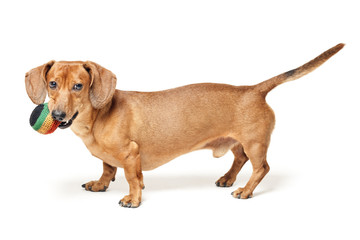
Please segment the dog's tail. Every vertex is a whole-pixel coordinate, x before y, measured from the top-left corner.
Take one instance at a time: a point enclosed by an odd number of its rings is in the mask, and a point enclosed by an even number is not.
[[[265,96],[267,95],[267,93],[277,86],[281,84],[286,82],[295,80],[311,72],[321,65],[343,48],[345,44],[341,43],[326,51],[314,59],[303,65],[297,68],[281,74],[272,78],[269,79],[256,85],[255,84],[255,88]]]

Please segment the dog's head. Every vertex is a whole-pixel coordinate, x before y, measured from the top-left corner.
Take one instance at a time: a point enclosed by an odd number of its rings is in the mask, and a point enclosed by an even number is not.
[[[83,110],[91,107],[95,109],[100,109],[110,102],[114,94],[116,83],[116,76],[110,71],[93,62],[88,61],[86,62],[59,62],[52,61],[33,69],[26,73],[25,80],[26,90],[32,102],[38,105],[44,102],[47,94],[50,100],[48,106],[53,118],[64,123],[71,119]]]

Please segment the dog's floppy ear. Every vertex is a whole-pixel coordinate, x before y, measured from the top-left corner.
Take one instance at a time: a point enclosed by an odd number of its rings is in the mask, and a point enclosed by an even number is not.
[[[28,95],[32,102],[38,105],[44,102],[46,97],[47,92],[46,89],[46,75],[47,73],[55,62],[56,61],[52,60],[47,63],[33,69],[26,73],[25,77],[25,81],[26,89]]]
[[[84,62],[84,67],[89,73],[91,81],[90,86],[90,100],[92,105],[95,109],[99,109],[105,106],[112,98],[115,91],[116,83],[117,80],[115,75],[110,71],[91,61]]]

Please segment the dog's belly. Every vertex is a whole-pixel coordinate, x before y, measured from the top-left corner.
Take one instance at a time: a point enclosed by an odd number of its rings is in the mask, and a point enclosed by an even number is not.
[[[147,148],[145,146],[140,152],[142,163],[142,170],[152,170],[165,164],[169,162],[175,158],[192,151],[204,149],[209,149],[213,151],[213,156],[217,158],[221,157],[227,153],[231,149],[240,143],[234,139],[230,137],[218,137],[214,139],[209,139],[205,141],[201,141],[189,150],[181,150],[174,152],[167,151],[163,151],[159,148],[156,152],[158,154],[154,154],[154,148],[152,148],[150,152],[146,152]]]

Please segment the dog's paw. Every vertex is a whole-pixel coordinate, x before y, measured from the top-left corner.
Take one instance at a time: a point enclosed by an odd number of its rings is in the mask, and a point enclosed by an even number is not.
[[[99,192],[105,192],[108,187],[109,186],[106,186],[103,182],[97,181],[91,181],[87,183],[82,185],[83,188],[86,188],[84,189],[88,191]]]
[[[235,198],[241,199],[245,199],[252,198],[253,194],[252,193],[247,191],[243,188],[238,188],[238,189],[231,193],[231,195]]]
[[[236,179],[225,175],[225,176],[222,177],[215,182],[216,186],[221,187],[231,187],[235,181]]]
[[[130,195],[125,196],[123,199],[122,198],[119,202],[119,205],[123,207],[131,208],[135,208],[139,207],[141,202],[138,200],[133,199]]]

